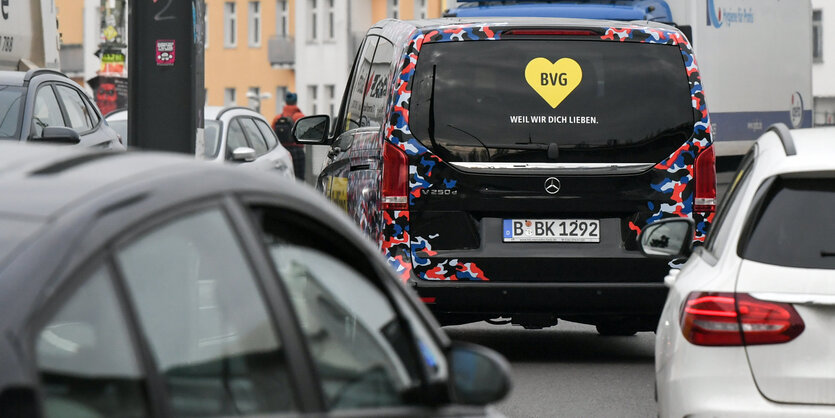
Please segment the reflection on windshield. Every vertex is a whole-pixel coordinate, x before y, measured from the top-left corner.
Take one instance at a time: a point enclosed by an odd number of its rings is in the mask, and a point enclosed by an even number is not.
[[[21,111],[23,99],[24,88],[20,87],[6,86],[0,86],[0,139],[18,139],[20,132]]]

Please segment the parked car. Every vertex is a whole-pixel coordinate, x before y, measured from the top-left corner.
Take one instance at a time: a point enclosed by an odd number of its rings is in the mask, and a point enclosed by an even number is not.
[[[203,151],[198,158],[217,162],[230,161],[261,170],[275,170],[288,177],[294,177],[292,157],[289,153],[279,142],[275,134],[264,117],[251,109],[243,107],[221,107],[207,106],[204,110],[204,138]],[[128,113],[125,108],[107,114],[106,119],[120,134],[124,138],[128,138]]]
[[[279,179],[261,172],[202,163],[181,156],[152,153],[109,153],[70,148],[0,144],[0,195],[13,197],[0,200],[0,361],[0,416],[222,416],[279,413],[291,416],[482,416],[493,411],[484,405],[501,399],[509,389],[508,365],[498,353],[475,345],[451,343],[419,301],[403,287],[374,249],[347,218],[313,191],[293,181]]]
[[[504,18],[500,19],[445,19],[411,22],[384,20],[370,29],[358,53],[332,134],[328,115],[299,119],[294,130],[298,141],[332,147],[317,186],[340,204],[380,247],[397,273],[415,289],[444,325],[500,318],[532,329],[556,324],[558,318],[596,325],[602,335],[627,335],[655,329],[667,292],[662,282],[668,262],[641,256],[636,240],[638,231],[661,218],[692,218],[697,224],[696,240],[703,240],[713,215],[716,189],[715,164],[708,113],[691,46],[677,28],[650,22],[630,23],[576,19]]]
[[[718,211],[715,222],[704,246],[696,249],[680,270],[671,270],[667,280],[671,288],[657,331],[655,353],[658,408],[661,417],[704,416],[749,416],[788,417],[835,416],[835,333],[835,194],[835,128],[789,130],[782,124],[770,128],[747,153]],[[691,219],[669,219],[652,224],[641,233],[642,248],[647,254],[670,258],[690,255],[693,226]]]
[[[78,85],[61,72],[49,69],[34,69],[26,72],[10,71],[0,71],[0,140],[8,140],[24,142],[45,142],[71,144],[117,150],[125,150],[121,138],[104,120],[99,110]]]

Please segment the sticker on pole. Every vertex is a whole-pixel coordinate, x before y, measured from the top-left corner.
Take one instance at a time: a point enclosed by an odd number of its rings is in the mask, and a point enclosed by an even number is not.
[[[174,66],[176,56],[175,51],[175,40],[156,40],[156,62],[157,66]]]
[[[525,69],[525,78],[528,84],[554,109],[573,92],[578,86],[582,79],[582,70],[579,64],[574,60],[570,58],[562,58],[553,63],[548,59],[540,57],[532,60],[528,63]]]

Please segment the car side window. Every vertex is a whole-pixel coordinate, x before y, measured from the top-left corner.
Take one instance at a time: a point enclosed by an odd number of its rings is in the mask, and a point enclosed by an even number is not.
[[[165,380],[173,416],[235,416],[271,413],[295,410],[294,392],[289,382],[283,346],[272,323],[255,277],[225,215],[218,209],[205,209],[165,223],[119,249],[116,257],[161,377]]]
[[[86,106],[88,115],[90,116],[93,127],[97,126],[101,120],[97,111],[95,110],[91,101],[82,97],[82,99]]]
[[[255,119],[255,122],[258,128],[261,132],[267,144],[268,150],[271,150],[275,148],[278,142],[274,132],[265,122],[259,119]]]
[[[353,78],[349,87],[348,93],[349,95],[346,109],[342,125],[342,132],[368,125],[362,119],[363,99],[367,84],[369,73],[376,49],[379,37],[375,36],[367,37],[363,46],[363,52],[358,56]]]
[[[70,123],[70,127],[79,132],[85,132],[90,130],[93,126],[86,106],[83,99],[77,91],[67,86],[56,84],[56,88],[66,111]]]
[[[416,346],[403,325],[404,320],[393,307],[380,282],[369,279],[375,274],[373,268],[361,251],[330,228],[306,216],[293,211],[269,207],[255,207],[253,212],[263,235],[263,239],[280,277],[290,297],[315,364],[329,409],[353,409],[404,405],[407,401],[400,395],[407,389],[415,387],[419,384],[419,363]]]
[[[66,126],[64,122],[61,110],[51,85],[46,85],[39,88],[35,98],[32,125],[32,137],[41,137],[43,132],[43,128],[51,126],[57,126],[62,127]]]
[[[227,159],[231,159],[233,151],[237,148],[242,147],[249,147],[241,127],[238,121],[239,118],[235,118],[230,121],[227,134],[227,141],[226,145],[227,153]]]
[[[260,131],[255,124],[252,118],[240,118],[239,120],[244,130],[246,136],[251,146],[256,152],[256,156],[264,155],[269,149]]]
[[[83,282],[46,322],[37,335],[35,351],[38,371],[43,389],[44,417],[85,416],[102,416],[144,417],[148,415],[144,384],[145,379],[129,334],[127,323],[115,292],[111,276],[106,268],[101,267],[85,278]]]
[[[363,102],[362,121],[366,124],[363,126],[382,126],[385,122],[385,116],[391,82],[391,66],[393,58],[394,49],[394,45],[387,39],[380,37],[371,67],[369,76],[369,80]]]
[[[716,255],[720,252],[723,248],[729,232],[728,228],[724,227],[726,218],[735,216],[741,205],[740,199],[737,198],[741,191],[746,189],[754,163],[757,148],[754,145],[743,158],[733,180],[719,205],[715,220],[706,238],[705,245],[706,250]]]

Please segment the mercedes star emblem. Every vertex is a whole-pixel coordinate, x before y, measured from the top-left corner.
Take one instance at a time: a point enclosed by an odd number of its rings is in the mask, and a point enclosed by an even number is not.
[[[561,186],[560,181],[554,177],[550,177],[545,180],[544,188],[545,186],[545,191],[549,194],[553,195],[559,192]]]

